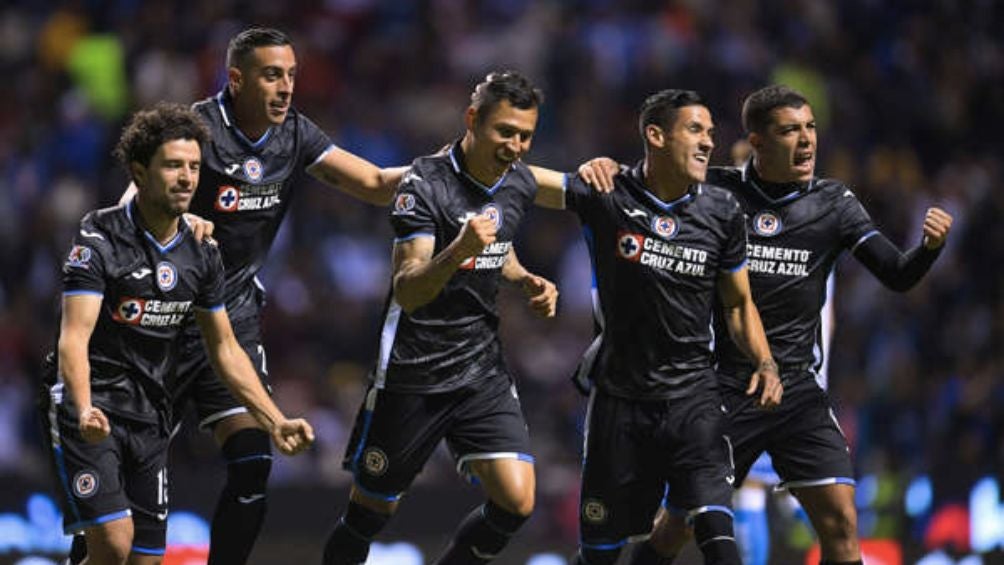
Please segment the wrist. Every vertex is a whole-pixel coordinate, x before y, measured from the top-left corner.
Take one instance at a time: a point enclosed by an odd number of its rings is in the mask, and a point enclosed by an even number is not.
[[[768,358],[761,360],[758,364],[758,371],[772,371],[776,373],[780,371],[777,363],[773,358]]]

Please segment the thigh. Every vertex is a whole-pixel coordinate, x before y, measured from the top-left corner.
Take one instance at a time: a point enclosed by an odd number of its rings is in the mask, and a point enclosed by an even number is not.
[[[501,507],[514,514],[528,516],[534,507],[535,497],[535,477],[533,464],[527,461],[509,458],[481,460],[471,462],[471,471],[481,484],[487,497]]]
[[[782,480],[779,488],[800,488],[834,484],[854,485],[855,481],[848,443],[838,424],[825,391],[814,386],[798,392],[785,400],[791,403],[784,411],[785,419],[772,436],[768,448],[774,466]]]
[[[99,443],[89,443],[82,438],[75,423],[59,405],[54,405],[45,413],[50,459],[59,485],[57,489],[63,512],[65,534],[79,533],[90,527],[131,516],[130,506],[121,477],[122,449],[119,430],[120,423],[114,416],[109,417],[112,433]]]
[[[140,425],[132,425],[127,440],[129,446],[124,458],[123,477],[126,493],[129,499],[132,512],[135,531],[132,552],[142,555],[163,555],[166,545],[166,535],[168,511],[168,476],[167,463],[169,439],[156,426]]]
[[[583,465],[580,510],[580,529],[582,546],[590,549],[609,550],[617,548],[650,531],[653,519],[664,491],[664,480],[660,475],[658,461],[662,455],[654,447],[650,432],[656,422],[650,413],[636,403],[598,393],[594,390],[590,398],[587,419],[585,454]]]
[[[742,391],[725,389],[721,391],[722,403],[726,410],[725,419],[725,433],[731,449],[732,461],[735,471],[735,487],[740,486],[749,475],[768,484],[776,484],[778,480],[766,451],[771,433],[779,421],[778,414],[784,408],[784,401],[780,407],[770,410],[766,410],[758,406],[756,396],[748,396]]]
[[[454,408],[450,425],[445,438],[456,463],[458,472],[470,481],[473,477],[470,466],[471,462],[501,459],[515,459],[533,465],[534,459],[530,453],[530,442],[528,428],[519,401],[516,387],[505,374],[471,389]]]
[[[681,406],[676,401],[670,409],[669,435],[660,440],[668,446],[665,462],[669,485],[668,500],[672,507],[690,512],[711,507],[731,508],[731,501],[735,480],[730,443],[725,432],[725,418],[718,396],[710,393],[702,397],[688,401],[689,405]]]
[[[365,496],[388,502],[397,501],[422,469],[449,427],[451,408],[456,402],[456,395],[449,393],[427,395],[393,392],[371,387],[358,414],[343,461],[343,467],[353,473],[357,490]]]

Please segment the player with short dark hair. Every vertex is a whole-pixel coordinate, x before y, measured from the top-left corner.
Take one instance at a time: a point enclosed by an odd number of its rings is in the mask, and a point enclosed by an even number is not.
[[[744,390],[759,407],[772,407],[781,401],[782,389],[749,288],[746,265],[746,239],[741,208],[728,192],[703,182],[714,143],[711,113],[697,92],[668,89],[648,97],[640,109],[639,123],[646,157],[635,167],[622,169],[613,179],[614,192],[598,195],[579,177],[569,178],[565,193],[566,208],[576,212],[582,222],[595,273],[599,334],[584,356],[577,375],[580,384],[591,388],[587,421],[580,520],[581,542],[576,564],[598,565],[615,563],[623,547],[647,534],[667,484],[671,501],[688,513],[707,563],[739,563],[732,527],[730,450],[712,365],[712,309],[716,294],[723,305],[724,324],[752,363]]]
[[[533,510],[535,478],[527,428],[512,377],[506,367],[499,342],[496,294],[502,281],[521,286],[537,314],[553,317],[558,293],[552,283],[525,270],[516,259],[511,242],[530,205],[560,193],[560,185],[539,191],[534,176],[520,159],[530,148],[542,99],[538,90],[521,74],[507,71],[492,73],[476,87],[465,115],[466,134],[437,154],[416,159],[403,180],[390,215],[396,236],[393,254],[393,277],[373,380],[357,419],[343,464],[355,477],[348,507],[325,544],[325,565],[364,563],[371,542],[395,512],[399,500],[441,440],[445,439],[457,462],[458,471],[479,481],[489,499],[465,518],[437,564],[485,564],[499,554]]]
[[[313,442],[313,432],[305,420],[286,420],[261,385],[246,355],[236,342],[223,303],[223,264],[213,241],[197,242],[180,216],[187,210],[200,177],[201,159],[200,144],[207,142],[209,133],[196,113],[181,106],[163,104],[137,113],[125,129],[115,151],[137,186],[135,198],[117,207],[89,212],[82,220],[63,270],[64,293],[56,354],[48,356],[42,405],[64,509],[65,532],[84,534],[89,552],[87,563],[159,563],[165,549],[167,508],[167,451],[171,426],[171,401],[167,382],[178,363],[177,339],[193,314],[217,371],[284,453],[295,454]]]
[[[382,169],[334,145],[324,132],[291,104],[298,67],[290,36],[277,29],[253,27],[234,35],[227,49],[228,84],[220,93],[193,106],[212,132],[212,140],[204,145],[201,183],[190,208],[197,218],[187,217],[199,232],[208,225],[219,243],[226,271],[225,302],[239,342],[245,348],[263,382],[267,383],[267,365],[260,323],[266,293],[256,275],[263,265],[290,204],[308,174],[361,200],[380,205],[389,204],[404,168]],[[227,462],[226,482],[212,519],[209,565],[232,565],[247,562],[264,520],[272,455],[267,436],[215,376],[195,328],[189,328],[182,343],[184,361],[171,388],[178,422],[189,404],[193,404],[201,427],[211,428]],[[131,197],[132,187],[122,199]]]
[[[744,102],[742,114],[753,156],[743,167],[712,167],[707,180],[728,190],[739,201],[747,217],[752,292],[761,313],[773,353],[780,364],[786,399],[778,411],[760,411],[740,394],[741,377],[749,367],[735,343],[722,338],[716,345],[719,379],[728,415],[738,486],[761,453],[768,453],[783,483],[802,503],[820,539],[823,565],[861,563],[854,498],[855,482],[848,444],[832,412],[830,398],[817,382],[824,359],[820,313],[827,295],[826,286],[838,257],[847,249],[887,287],[905,292],[920,280],[940,254],[952,222],[951,216],[936,206],[925,213],[922,242],[904,254],[879,231],[850,188],[838,180],[815,177],[817,134],[812,108],[804,96],[789,87],[776,85],[753,92]],[[635,559],[634,564],[667,563],[686,539],[681,521],[661,512],[651,539]]]

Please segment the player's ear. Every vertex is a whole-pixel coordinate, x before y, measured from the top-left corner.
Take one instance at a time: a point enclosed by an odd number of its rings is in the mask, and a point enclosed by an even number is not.
[[[464,120],[467,130],[472,131],[474,130],[477,122],[477,109],[470,105],[465,112]]]
[[[665,134],[663,129],[659,126],[655,124],[649,124],[645,126],[645,135],[648,147],[662,148],[665,144]]]
[[[242,74],[239,68],[235,67],[228,67],[228,84],[232,95],[239,92],[242,84]]]
[[[753,149],[758,151],[762,148],[763,142],[762,138],[759,133],[754,132],[750,132],[747,138],[749,142]]]
[[[129,165],[129,169],[134,183],[139,189],[145,187],[147,180],[146,176],[147,172],[146,168],[140,163],[136,161],[132,161]]]

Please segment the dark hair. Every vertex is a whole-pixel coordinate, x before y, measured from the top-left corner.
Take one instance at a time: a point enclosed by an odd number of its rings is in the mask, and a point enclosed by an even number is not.
[[[774,110],[781,107],[800,108],[808,103],[807,99],[799,92],[787,86],[781,85],[772,85],[753,92],[745,99],[742,109],[742,124],[747,133],[761,133],[765,131],[771,120],[770,114]]]
[[[241,32],[232,38],[228,45],[226,57],[227,68],[242,66],[245,62],[246,58],[255,48],[269,46],[280,46],[293,45],[290,37],[285,33],[277,29],[261,27],[252,27]]]
[[[667,89],[650,96],[644,101],[640,109],[639,122],[639,128],[642,139],[647,141],[644,129],[649,125],[655,125],[668,130],[675,121],[678,110],[683,107],[696,105],[707,106],[700,95],[693,90]]]
[[[501,101],[506,100],[514,107],[520,109],[528,109],[537,107],[543,104],[543,92],[537,88],[525,77],[516,71],[506,70],[493,72],[487,75],[484,81],[477,85],[471,95],[471,106],[477,110],[477,119],[480,123]]]
[[[130,163],[135,162],[148,166],[159,147],[167,142],[180,139],[197,141],[201,146],[209,140],[210,134],[200,117],[192,110],[180,104],[162,102],[149,109],[136,112],[124,130],[114,151],[114,155],[128,171]]]

